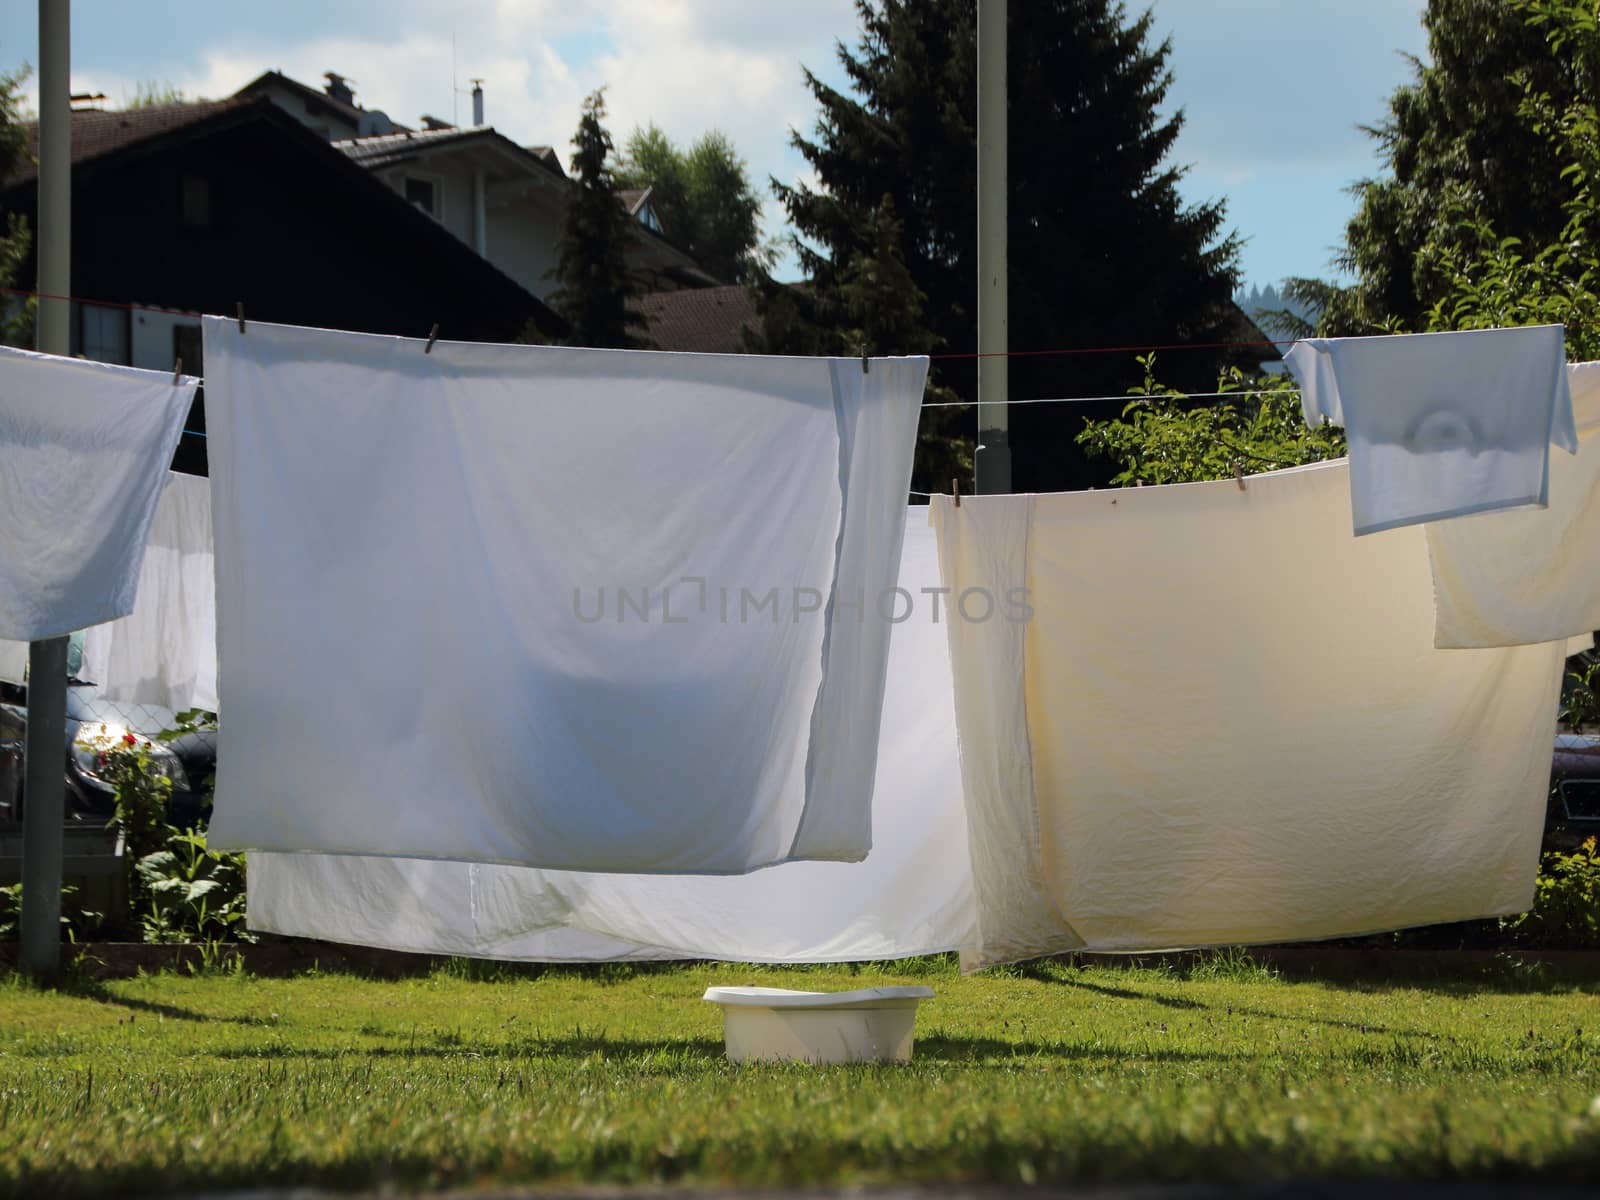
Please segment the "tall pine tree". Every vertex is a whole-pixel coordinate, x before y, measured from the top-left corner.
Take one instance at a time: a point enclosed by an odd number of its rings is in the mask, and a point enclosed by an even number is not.
[[[1028,0],[1008,6],[1010,338],[1014,351],[1227,341],[1241,331],[1231,296],[1236,284],[1237,239],[1224,234],[1221,203],[1185,207],[1176,189],[1182,170],[1166,162],[1183,119],[1158,112],[1170,85],[1167,42],[1151,45],[1151,14],[1131,20],[1116,0]],[[817,339],[804,325],[835,331],[850,326],[841,291],[856,256],[871,255],[871,216],[887,195],[901,225],[900,258],[921,294],[932,340],[944,351],[962,354],[976,349],[976,13],[974,0],[856,0],[863,32],[856,50],[838,49],[852,89],[847,94],[805,75],[821,110],[814,136],[792,139],[822,181],[820,189],[774,184],[796,230],[795,251],[811,286],[774,304],[774,287],[762,288],[769,349]],[[1104,468],[1090,465],[1074,441],[1086,415],[1109,416],[1121,405],[1036,405],[1012,409],[1013,485],[1020,490],[1074,487],[1097,481]],[[1140,382],[1143,372],[1131,353],[1014,358],[1010,372],[1012,398],[1114,394]],[[1191,387],[1214,379],[1225,355],[1199,350],[1166,356],[1175,385]],[[939,378],[965,399],[976,394],[973,360],[940,363]]]
[[[585,99],[570,164],[576,188],[567,208],[558,245],[559,259],[554,274],[559,286],[552,299],[557,310],[570,324],[567,345],[626,349],[644,344],[635,334],[645,323],[628,302],[642,291],[626,260],[626,247],[634,235],[633,220],[618,202],[617,190],[607,158],[613,153],[613,141],[601,122],[605,113],[603,89]]]

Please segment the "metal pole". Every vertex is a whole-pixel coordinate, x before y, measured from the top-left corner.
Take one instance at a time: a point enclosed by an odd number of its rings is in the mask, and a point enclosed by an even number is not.
[[[1009,445],[1008,392],[1008,255],[1007,0],[978,0],[977,56],[978,60],[977,140],[978,144],[978,400],[978,451],[975,458],[975,490],[981,493],[1006,493],[1012,490],[1011,450]]]
[[[22,896],[18,963],[28,973],[47,982],[58,974],[60,961],[60,920],[63,856],[66,685],[68,638],[63,636],[31,643],[29,659],[28,720],[25,747]],[[70,0],[39,0],[39,129],[37,286],[39,291],[37,347],[45,353],[70,354],[70,303],[62,298],[70,294],[71,185]]]

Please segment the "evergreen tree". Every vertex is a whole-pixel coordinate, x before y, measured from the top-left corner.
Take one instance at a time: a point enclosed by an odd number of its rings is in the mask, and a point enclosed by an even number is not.
[[[1431,266],[1437,253],[1448,249],[1468,254],[1484,247],[1476,241],[1486,224],[1498,238],[1514,237],[1541,247],[1559,239],[1566,224],[1563,159],[1552,142],[1533,128],[1523,107],[1528,95],[1544,95],[1558,111],[1595,96],[1595,80],[1577,57],[1553,47],[1538,24],[1527,21],[1529,5],[1501,0],[1429,0],[1424,16],[1431,63],[1413,60],[1414,79],[1391,94],[1385,119],[1367,131],[1378,141],[1387,174],[1355,185],[1360,207],[1349,225],[1339,265],[1358,277],[1355,286],[1333,296],[1333,332],[1367,332],[1384,327],[1425,328],[1427,311],[1451,290],[1451,282]],[[1591,241],[1600,227],[1590,223],[1583,232]]]
[[[932,352],[936,341],[927,324],[923,296],[899,251],[905,232],[894,211],[892,198],[886,194],[868,217],[862,232],[867,249],[853,257],[840,276],[838,294],[846,325],[842,332],[845,342],[866,353],[922,354]],[[970,491],[973,474],[972,446],[960,437],[960,409],[937,407],[922,412],[911,488],[920,491],[948,491],[952,478],[959,478]],[[957,396],[936,384],[925,398],[931,401],[955,401]]]
[[[760,242],[760,200],[750,183],[747,166],[729,140],[716,129],[705,134],[685,152],[680,149],[655,125],[633,130],[615,174],[620,188],[651,187],[651,202],[669,239],[689,253],[708,274],[728,282],[745,282],[771,260],[771,252]]]
[[[570,164],[575,189],[566,210],[562,233],[558,243],[559,261],[553,274],[560,285],[552,298],[555,308],[570,323],[569,345],[628,349],[643,344],[635,334],[645,323],[628,303],[643,290],[626,262],[626,247],[634,235],[633,221],[619,203],[615,183],[607,159],[614,149],[611,137],[601,124],[605,111],[602,88],[585,99]]]
[[[1223,235],[1221,204],[1184,207],[1175,188],[1182,171],[1166,162],[1182,121],[1158,114],[1170,84],[1167,43],[1151,45],[1151,14],[1131,20],[1116,0],[1033,0],[1009,5],[1009,136],[1010,344],[1015,351],[1229,340],[1240,331],[1230,298],[1236,282],[1237,239]],[[841,290],[855,257],[870,253],[871,214],[888,195],[902,228],[899,250],[910,280],[921,291],[934,345],[956,354],[976,349],[976,14],[974,0],[857,0],[863,35],[856,50],[838,49],[852,92],[833,90],[808,71],[805,78],[822,110],[813,136],[792,139],[821,180],[821,188],[773,185],[800,235],[793,246],[811,289],[784,297],[779,321],[766,323],[766,347],[779,350],[817,339],[804,325],[827,331],[849,327]],[[1074,441],[1090,406],[1035,405],[1012,409],[1013,486],[1022,489],[1080,486],[1097,478]],[[1115,394],[1143,378],[1132,354],[1016,357],[1010,370],[1012,398]],[[1193,386],[1214,377],[1222,358],[1214,351],[1174,355],[1176,381]],[[976,393],[973,360],[940,365],[939,378],[967,399]],[[777,289],[761,288],[764,305]]]
[[[21,115],[21,86],[29,74],[25,67],[13,73],[0,72],[0,181],[11,179],[21,166],[27,153],[27,143]],[[32,233],[27,221],[20,213],[3,214],[3,229],[0,233],[0,287],[16,287],[22,267],[29,257],[32,246]],[[9,345],[31,347],[33,343],[33,321],[37,302],[31,298],[12,304],[9,297],[0,296],[0,341]]]

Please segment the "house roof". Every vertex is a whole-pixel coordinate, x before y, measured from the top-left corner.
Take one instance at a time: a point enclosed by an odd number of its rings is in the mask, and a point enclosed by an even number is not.
[[[565,175],[565,171],[561,164],[559,156],[553,147],[546,145],[530,145],[522,147],[528,152],[542,159],[555,170],[559,173]]]
[[[309,102],[319,103],[343,118],[352,125],[359,126],[362,117],[373,111],[353,103],[348,103],[329,94],[325,91],[314,88],[275,70],[269,70],[239,89],[234,96],[244,98],[252,98],[266,87],[273,85],[281,86],[300,95]],[[395,128],[402,129],[406,127],[390,119]]]
[[[75,165],[95,159],[135,143],[194,124],[218,114],[254,103],[251,99],[231,98],[219,101],[186,102],[116,111],[89,109],[72,111],[71,160]],[[37,121],[26,125],[27,153],[12,178],[2,181],[7,187],[36,178],[39,133]]]
[[[246,124],[277,134],[287,152],[305,156],[296,162],[305,168],[330,170],[340,174],[339,187],[353,190],[355,197],[372,206],[373,217],[386,221],[397,238],[410,240],[451,261],[464,278],[474,279],[483,291],[525,304],[553,329],[565,324],[550,308],[436,222],[263,96],[235,97],[223,101],[184,103],[118,112],[87,110],[73,113],[72,152],[75,178],[79,169],[94,172],[114,168],[122,161],[162,149],[175,142],[219,136]],[[26,127],[31,154],[12,178],[0,181],[0,192],[13,192],[37,179],[37,123]]]
[[[650,293],[640,298],[634,305],[645,319],[649,339],[661,350],[712,353],[738,353],[743,351],[742,332],[756,327],[758,319],[754,298],[743,284]]]
[[[565,175],[551,159],[536,153],[537,149],[520,146],[491,127],[464,128],[456,127],[345,139],[332,142],[332,146],[365,169],[374,170],[409,160],[427,151],[478,143],[488,145],[509,154],[526,165],[550,172],[564,179]]]
[[[419,131],[345,139],[329,143],[337,150],[369,172],[400,164],[434,151],[479,146],[498,151],[525,167],[560,179],[563,185],[578,186],[562,170],[556,155],[547,147],[521,146],[490,126]],[[717,282],[697,265],[690,254],[659,231],[636,221],[634,232],[648,244],[659,248],[675,259],[666,269],[668,274],[695,286]],[[630,216],[636,216],[651,188],[619,191],[618,198]]]

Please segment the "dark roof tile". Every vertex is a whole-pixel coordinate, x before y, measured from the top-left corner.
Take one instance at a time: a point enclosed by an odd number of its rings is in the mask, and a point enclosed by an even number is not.
[[[123,111],[77,110],[72,113],[71,161],[76,164],[91,160],[134,143],[202,120],[219,112],[253,103],[251,99],[230,98],[225,100],[188,102],[128,109]],[[7,186],[32,180],[37,175],[38,125],[34,121],[26,127],[27,156],[12,179],[4,181]]]
[[[646,294],[634,304],[646,320],[647,335],[657,349],[672,351],[712,353],[738,353],[743,351],[741,335],[745,329],[757,327],[757,312],[749,290],[741,284],[706,288],[694,288]]]

